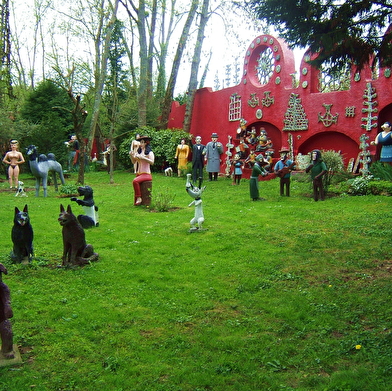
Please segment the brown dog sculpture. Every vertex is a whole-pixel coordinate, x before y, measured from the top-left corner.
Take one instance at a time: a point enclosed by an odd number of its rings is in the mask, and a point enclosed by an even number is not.
[[[94,252],[92,245],[86,243],[84,230],[73,213],[70,205],[69,204],[66,211],[61,203],[60,208],[60,212],[58,220],[62,227],[63,249],[62,266],[81,266],[98,260],[98,254]]]

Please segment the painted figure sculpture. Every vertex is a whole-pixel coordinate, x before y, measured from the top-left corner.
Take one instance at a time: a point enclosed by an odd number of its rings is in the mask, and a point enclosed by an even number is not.
[[[7,270],[4,265],[0,263],[0,327],[1,347],[0,356],[6,359],[13,359],[15,355],[13,349],[13,339],[12,326],[10,320],[13,316],[10,299],[10,291],[8,287],[2,280],[2,274],[7,274]]]
[[[311,164],[307,167],[305,171],[310,173],[313,184],[313,196],[315,201],[318,201],[318,199],[323,200],[325,199],[325,193],[323,181],[323,177],[327,172],[327,168],[325,163],[322,159],[321,155],[321,151],[316,149],[311,152],[311,160],[312,160]]]
[[[274,171],[276,175],[280,178],[280,196],[284,196],[286,191],[286,196],[290,196],[291,172],[295,167],[295,162],[289,158],[290,149],[286,148],[283,148],[279,151],[280,155],[280,160],[275,164]]]
[[[261,200],[265,200],[266,199],[260,197],[259,194],[259,186],[258,179],[259,175],[265,176],[269,175],[268,174],[264,167],[269,163],[264,159],[262,154],[261,154],[256,157],[255,162],[253,166],[251,175],[249,183],[250,187],[250,196],[253,201]]]
[[[206,167],[206,171],[208,172],[209,177],[209,181],[217,181],[219,170],[220,172],[220,156],[223,152],[223,146],[218,140],[218,133],[212,133],[211,137],[211,141],[207,143],[203,152],[205,159],[207,163]]]
[[[202,181],[199,181],[199,187],[194,186],[191,182],[191,174],[187,174],[186,189],[187,193],[194,199],[188,206],[195,206],[195,216],[191,219],[190,224],[191,225],[190,232],[194,232],[202,230],[202,225],[204,222],[204,216],[201,196],[205,189],[205,186],[201,187]]]
[[[15,189],[18,185],[19,171],[19,165],[25,162],[24,158],[22,154],[18,149],[19,148],[19,144],[17,140],[10,140],[10,148],[11,150],[6,153],[2,163],[9,164],[8,171],[8,176],[10,188],[14,187],[13,186],[13,180]]]

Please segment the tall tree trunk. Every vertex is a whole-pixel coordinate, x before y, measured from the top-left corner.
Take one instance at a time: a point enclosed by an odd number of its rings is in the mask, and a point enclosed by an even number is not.
[[[203,42],[205,29],[209,18],[209,0],[203,0],[202,11],[200,15],[200,22],[197,39],[192,62],[190,78],[188,89],[188,97],[187,101],[183,127],[186,132],[190,131],[195,92],[197,88],[198,82],[198,72]]]
[[[199,0],[192,0],[191,7],[179,41],[175,57],[174,59],[171,73],[166,90],[162,108],[161,115],[160,128],[163,129],[167,128],[170,113],[174,90],[177,78],[179,68],[184,50],[187,42],[190,29],[198,8]]]
[[[106,76],[107,64],[109,53],[111,36],[114,25],[117,18],[117,13],[119,0],[115,0],[112,11],[111,18],[108,24],[105,38],[103,51],[101,55],[99,50],[101,33],[103,32],[104,25],[101,25],[95,44],[96,46],[96,59],[95,84],[95,91],[94,104],[90,128],[90,132],[88,140],[88,146],[87,150],[89,153],[92,149],[99,117],[99,112],[102,99],[102,93]],[[101,17],[101,21],[103,24],[103,20]],[[104,1],[102,0],[102,7]]]

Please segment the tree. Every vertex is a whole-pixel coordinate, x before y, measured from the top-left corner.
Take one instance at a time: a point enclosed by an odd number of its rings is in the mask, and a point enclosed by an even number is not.
[[[205,29],[209,18],[209,0],[203,0],[202,9],[200,15],[200,21],[198,31],[192,63],[190,79],[188,87],[188,98],[186,108],[184,123],[184,130],[188,132],[190,131],[195,92],[197,88],[198,80],[198,71],[200,64],[200,60],[204,36]]]
[[[248,0],[246,7],[260,19],[272,25],[291,47],[309,47],[310,52],[318,55],[311,63],[320,68],[323,63],[333,63],[336,69],[340,68],[348,62],[352,63],[359,71],[368,64],[374,67],[378,61],[380,66],[388,66],[392,64],[392,29],[386,30],[389,24],[392,13],[392,3],[388,0],[371,1],[367,0],[348,0],[344,1],[328,0],[317,1],[311,0]]]

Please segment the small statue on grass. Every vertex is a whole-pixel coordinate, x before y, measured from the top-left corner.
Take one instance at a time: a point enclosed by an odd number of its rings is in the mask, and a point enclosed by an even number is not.
[[[202,225],[204,221],[204,217],[201,196],[205,189],[205,186],[201,187],[202,180],[199,181],[199,187],[194,186],[191,182],[191,174],[187,174],[186,189],[187,193],[194,199],[189,205],[189,207],[193,205],[195,206],[195,214],[190,223],[191,225],[190,232],[202,231]]]
[[[71,201],[75,201],[79,205],[83,207],[85,215],[78,215],[77,219],[83,228],[99,227],[98,214],[98,207],[95,205],[93,195],[93,189],[89,186],[81,186],[77,189],[79,196],[83,196],[83,200],[75,197],[71,197]]]
[[[70,205],[69,204],[66,211],[62,205],[60,205],[60,214],[58,220],[61,226],[62,226],[63,248],[62,266],[82,266],[98,260],[98,254],[94,252],[92,245],[86,243],[84,230],[73,213]]]

